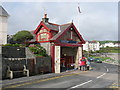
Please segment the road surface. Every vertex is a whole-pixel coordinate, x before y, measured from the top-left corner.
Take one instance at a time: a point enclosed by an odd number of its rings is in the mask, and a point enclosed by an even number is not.
[[[39,76],[25,77],[24,77],[20,79],[7,80],[3,80],[3,90],[7,88],[65,88],[67,90],[71,90],[77,88],[114,88],[115,85],[115,88],[118,87],[118,66],[116,65],[104,63],[93,63],[91,64],[93,69],[94,70],[86,71],[81,71],[77,70],[73,71],[65,72],[62,74],[56,74],[56,77],[54,74],[53,78],[51,75],[48,79],[47,77],[42,79],[40,75]]]

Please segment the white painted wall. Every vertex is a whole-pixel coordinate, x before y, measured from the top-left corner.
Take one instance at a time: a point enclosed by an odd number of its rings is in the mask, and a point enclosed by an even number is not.
[[[78,47],[76,58],[75,63],[75,67],[73,68],[78,68],[79,70],[79,63],[78,65],[79,59],[81,59],[83,55],[82,50],[83,48],[82,47]]]
[[[87,43],[83,44],[83,50],[87,50],[85,51],[92,50],[93,51],[100,50],[100,43],[99,42],[93,43],[85,42]]]
[[[0,45],[3,44],[7,44],[7,34],[8,22],[8,17],[0,16]]]
[[[55,46],[55,73],[60,73],[60,54],[61,50],[60,52],[60,46]]]

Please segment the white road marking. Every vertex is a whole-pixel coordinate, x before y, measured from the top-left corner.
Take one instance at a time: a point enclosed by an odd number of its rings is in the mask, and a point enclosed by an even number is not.
[[[106,74],[107,73],[103,73],[103,74],[97,77],[97,79],[100,78]]]
[[[72,87],[66,90],[69,90],[75,88],[76,88],[83,85],[88,83],[92,81],[93,80],[89,80],[89,81],[83,83]]]
[[[109,69],[107,67],[107,72],[109,72]]]
[[[104,67],[106,68],[107,72],[109,72],[109,70],[105,65]]]

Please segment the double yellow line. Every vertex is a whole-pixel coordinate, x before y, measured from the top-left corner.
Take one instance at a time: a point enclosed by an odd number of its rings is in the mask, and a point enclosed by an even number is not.
[[[69,74],[55,77],[45,79],[33,81],[23,83],[15,85],[8,86],[3,88],[2,90],[4,90],[6,88],[14,88],[22,86],[27,85],[33,84],[46,81],[60,78],[69,76],[78,75],[82,73],[71,73],[73,74]],[[88,71],[83,71],[86,72]]]

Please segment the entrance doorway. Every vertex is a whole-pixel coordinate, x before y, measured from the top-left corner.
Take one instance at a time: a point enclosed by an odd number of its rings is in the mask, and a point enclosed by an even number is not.
[[[61,47],[61,52],[60,65],[60,71],[62,72],[68,70],[74,69],[75,61],[76,56],[77,52],[77,47],[72,48],[74,47]]]
[[[60,71],[61,69],[61,72],[68,70],[74,69],[74,65],[75,61],[74,60],[74,56],[63,56],[65,57],[61,58],[60,63],[61,63],[60,67],[61,67]]]

